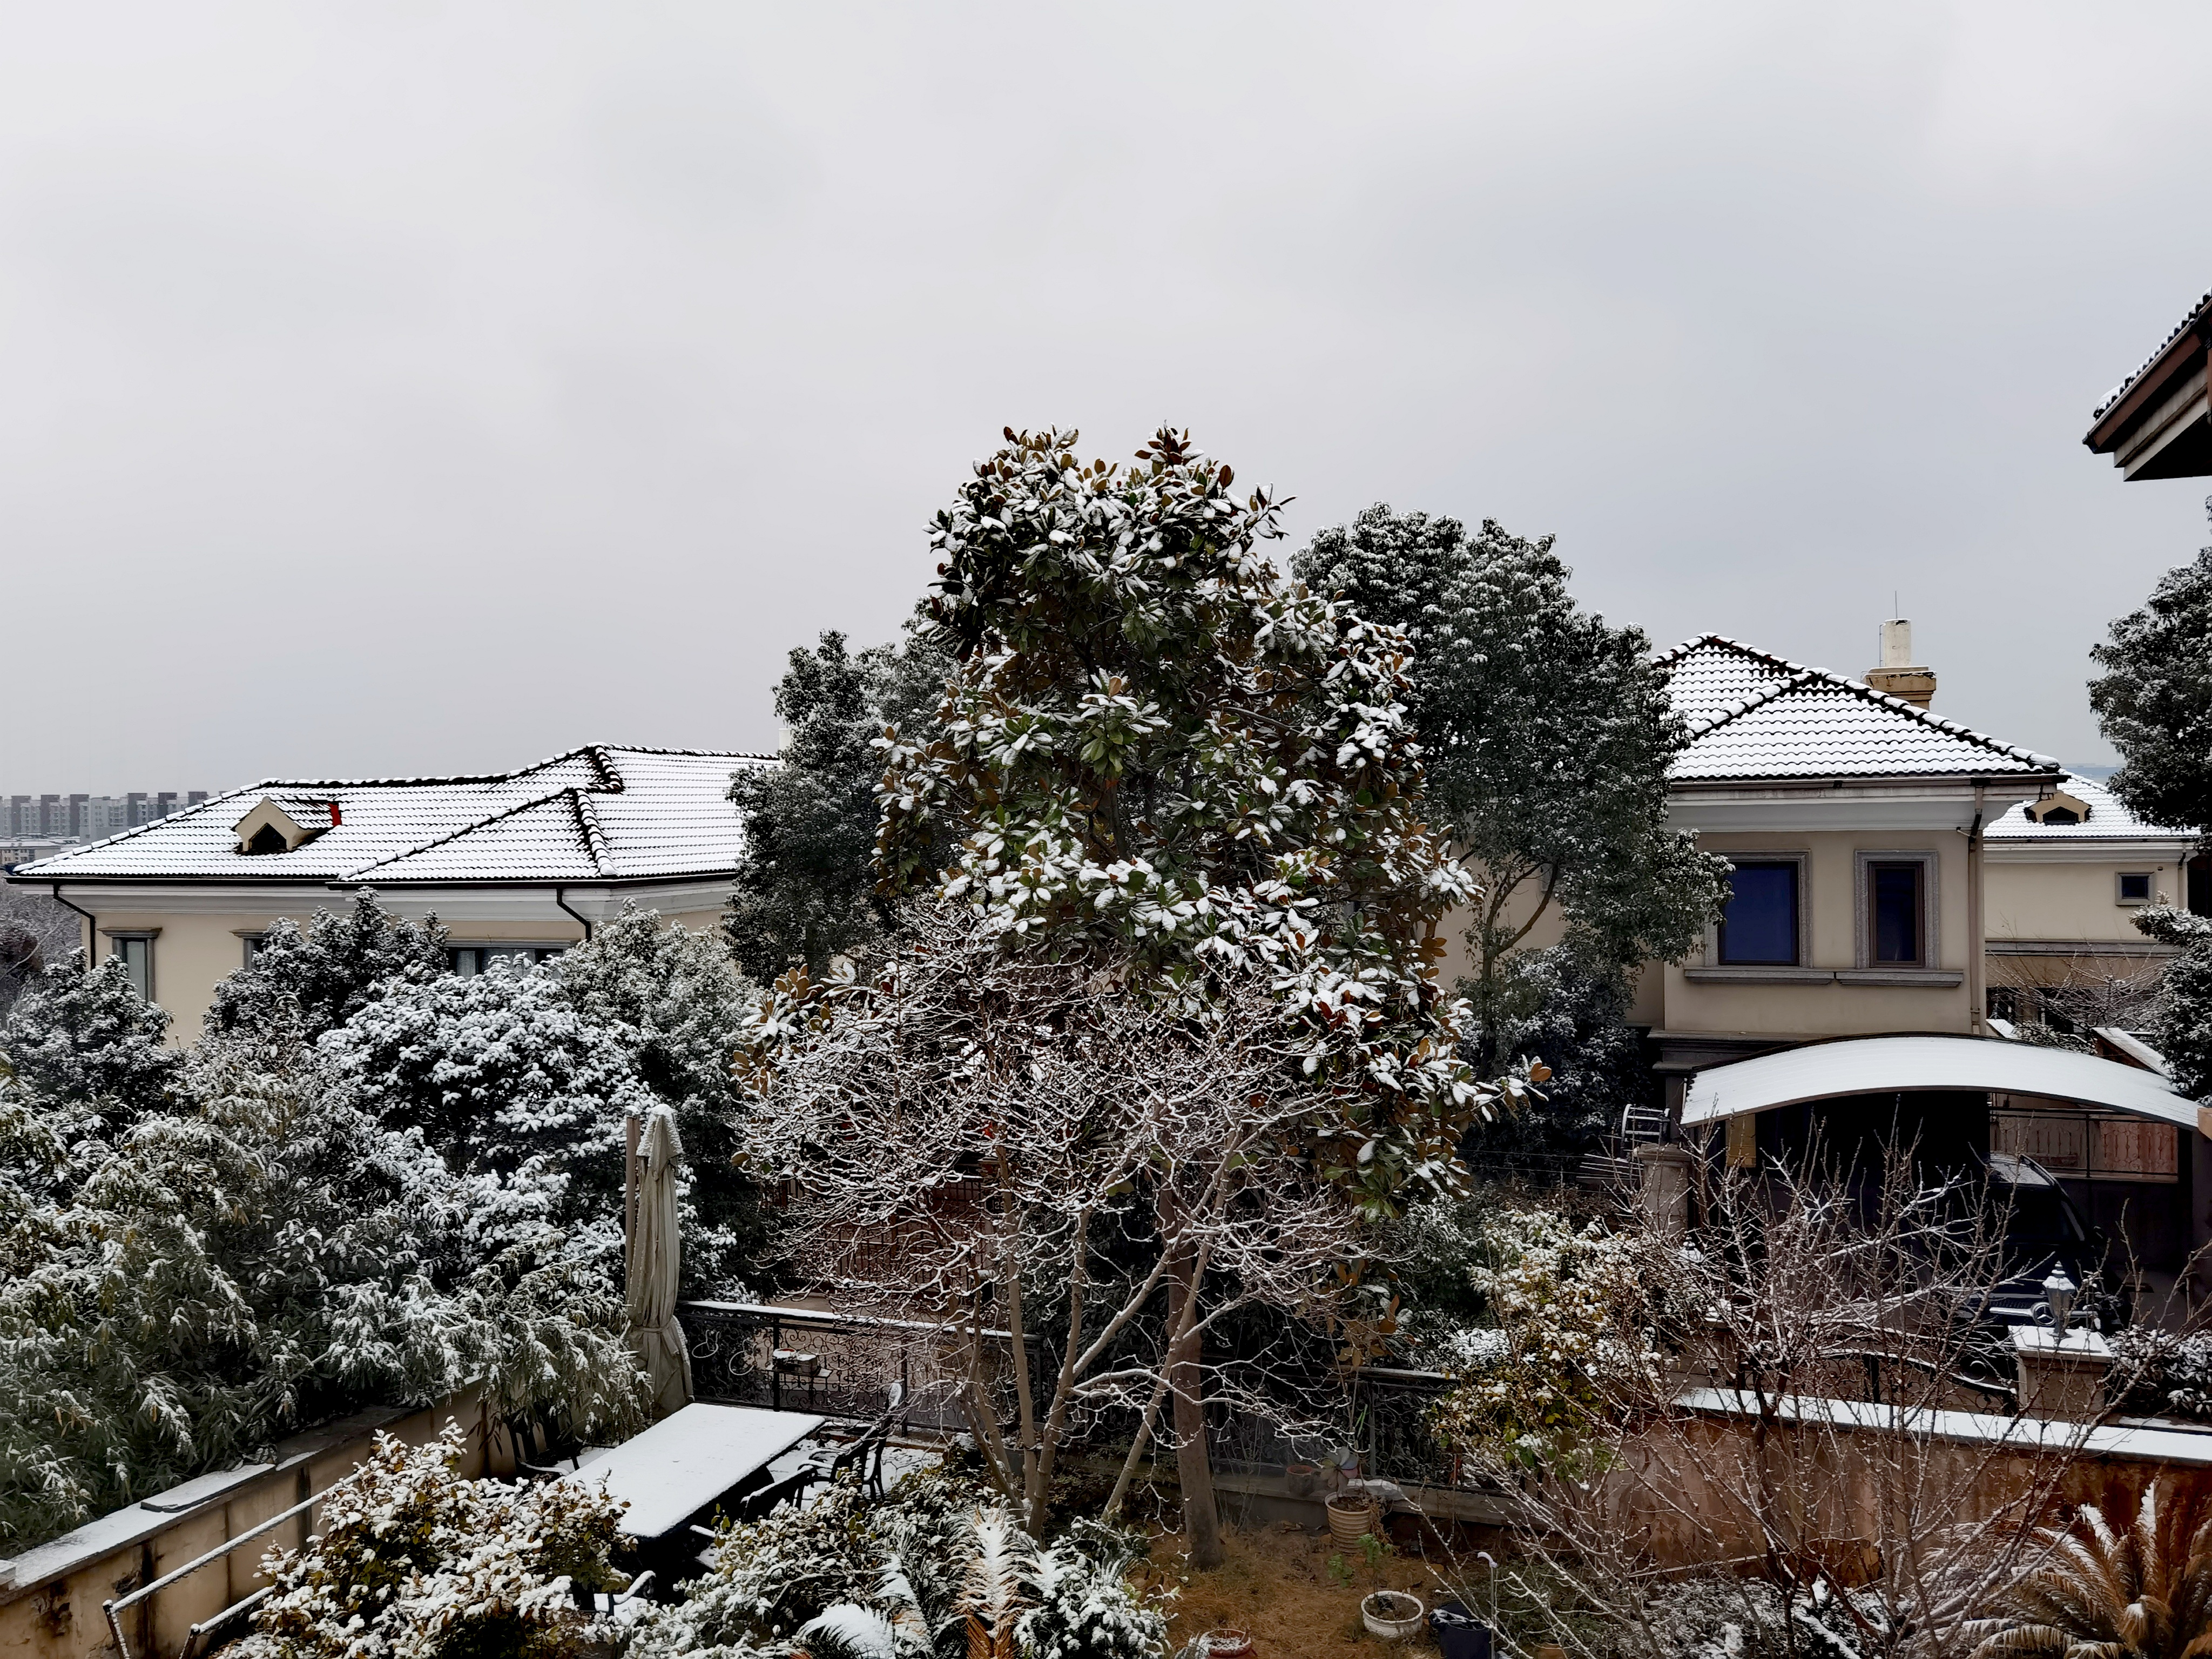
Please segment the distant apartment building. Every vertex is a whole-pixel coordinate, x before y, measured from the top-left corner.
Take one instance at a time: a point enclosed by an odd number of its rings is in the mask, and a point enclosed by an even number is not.
[[[155,821],[210,799],[207,790],[132,792],[119,795],[63,794],[14,794],[0,799],[0,836],[16,838],[36,837],[85,842],[96,841]]]

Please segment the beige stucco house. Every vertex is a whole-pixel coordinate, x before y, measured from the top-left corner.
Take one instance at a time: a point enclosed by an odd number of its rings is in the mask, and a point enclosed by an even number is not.
[[[1903,661],[1891,663],[1913,701],[1711,634],[1686,642],[1664,656],[1674,701],[1693,735],[1672,767],[1670,821],[1735,864],[1729,910],[1688,961],[1649,966],[1640,978],[1637,1023],[1650,1025],[1662,1073],[1676,1083],[1704,1065],[1820,1038],[1899,1032],[1979,1032],[1984,1028],[1984,934],[1987,908],[1984,830],[2010,811],[2053,795],[2064,775],[2057,761],[1975,732],[1923,707],[1935,677]],[[1909,639],[1894,635],[1890,656],[1910,658]]]
[[[2134,926],[2135,916],[2148,903],[2204,904],[2204,871],[2192,866],[2193,833],[2144,823],[2098,781],[2069,774],[2051,796],[2012,807],[1985,831],[1989,1012],[2000,1019],[2090,1027],[2135,1022],[2174,948],[2148,941]]]
[[[591,744],[510,773],[480,776],[386,780],[270,781],[223,795],[136,830],[15,869],[7,879],[47,894],[79,913],[83,942],[95,955],[123,957],[144,993],[173,1015],[173,1040],[191,1041],[219,982],[249,961],[259,939],[279,917],[305,923],[319,909],[342,909],[363,890],[410,920],[434,914],[447,930],[455,969],[471,973],[498,957],[544,957],[579,942],[633,901],[693,930],[716,925],[743,848],[743,822],[726,794],[733,771],[770,761],[742,755]]]

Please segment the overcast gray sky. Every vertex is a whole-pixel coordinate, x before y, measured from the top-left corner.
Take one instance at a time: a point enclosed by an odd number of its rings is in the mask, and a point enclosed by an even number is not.
[[[1291,544],[1377,500],[1558,535],[1583,602],[1667,641],[1711,629],[1838,671],[1862,672],[1895,588],[1942,682],[1938,709],[2075,762],[2108,759],[2083,697],[2087,646],[2208,538],[2198,483],[2129,483],[2078,445],[2092,405],[2212,283],[2212,105],[2193,88],[2212,46],[2203,6],[952,6],[532,4],[5,6],[0,47],[0,790],[222,787],[269,775],[386,775],[503,768],[590,739],[761,749],[778,739],[769,695],[789,647],[834,626],[867,643],[890,635],[929,572],[924,524],[1006,423],[1077,425],[1090,452],[1124,457],[1163,418],[1295,501]]]

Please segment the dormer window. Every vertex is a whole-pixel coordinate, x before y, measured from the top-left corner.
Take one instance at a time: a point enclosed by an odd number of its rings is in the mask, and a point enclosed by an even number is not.
[[[2027,805],[2024,811],[2030,821],[2042,826],[2069,826],[2087,823],[2093,813],[2090,803],[2063,791],[2060,791],[2041,800]]]
[[[342,811],[337,801],[271,797],[264,799],[234,826],[239,854],[249,855],[276,854],[292,851],[342,822]]]

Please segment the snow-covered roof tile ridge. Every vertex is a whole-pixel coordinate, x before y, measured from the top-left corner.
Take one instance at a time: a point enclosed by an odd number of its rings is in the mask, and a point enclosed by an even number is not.
[[[1686,641],[1656,659],[1667,671],[1674,705],[1688,723],[1692,739],[1669,770],[1677,781],[1719,781],[1731,778],[1960,775],[1978,772],[2056,773],[2060,762],[1929,712],[1856,679],[1796,663],[1716,633]]]
[[[2149,368],[2153,367],[2179,337],[2193,327],[2212,307],[2212,290],[2208,290],[2193,303],[2178,324],[2169,330],[2154,348],[2129,374],[2107,392],[2093,410],[2092,422],[2100,420],[2121,400]]]
[[[389,780],[273,780],[223,795],[116,837],[18,868],[17,880],[291,882],[344,885],[457,884],[523,881],[580,882],[720,876],[735,869],[745,844],[741,815],[727,796],[733,772],[773,763],[773,757],[744,753],[592,744],[507,773]],[[233,827],[258,800],[272,799],[335,809],[333,822],[287,852],[241,853]]]

